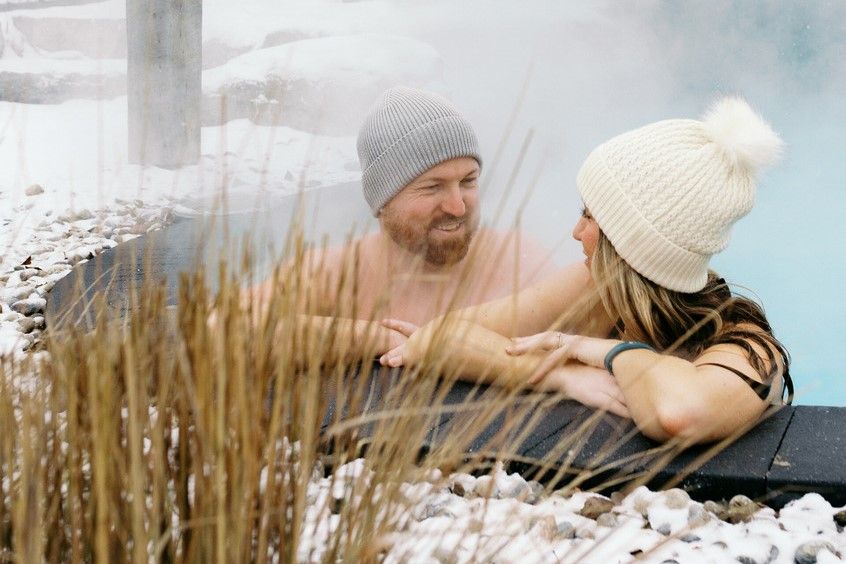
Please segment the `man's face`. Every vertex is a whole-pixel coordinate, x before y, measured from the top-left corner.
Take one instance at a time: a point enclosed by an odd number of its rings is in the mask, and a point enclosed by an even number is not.
[[[382,208],[379,216],[382,228],[397,244],[413,253],[424,256],[427,263],[436,266],[452,265],[460,261],[467,254],[471,240],[479,224],[478,203],[478,180],[480,169],[476,160],[469,157],[459,157],[438,164],[413,180]]]

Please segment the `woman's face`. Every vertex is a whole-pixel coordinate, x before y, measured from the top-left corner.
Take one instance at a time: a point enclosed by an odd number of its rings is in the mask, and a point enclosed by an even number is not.
[[[581,242],[586,259],[585,263],[590,269],[592,257],[596,248],[599,236],[599,228],[597,223],[586,208],[583,208],[582,215],[573,230],[572,235],[577,241]]]

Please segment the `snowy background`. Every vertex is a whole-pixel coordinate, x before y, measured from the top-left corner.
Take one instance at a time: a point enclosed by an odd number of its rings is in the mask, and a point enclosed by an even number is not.
[[[573,181],[580,162],[593,146],[617,133],[664,117],[697,117],[721,94],[742,94],[769,119],[790,147],[785,163],[763,177],[756,209],[735,228],[732,246],[713,262],[718,271],[762,300],[779,335],[792,351],[800,403],[846,405],[846,391],[837,372],[846,359],[839,337],[846,315],[839,287],[846,263],[840,218],[846,206],[844,147],[846,72],[846,4],[839,2],[748,2],[670,3],[656,1],[567,3],[552,0],[362,1],[206,0],[203,4],[203,152],[199,164],[174,171],[127,164],[125,2],[113,1],[17,10],[10,2],[0,3],[0,233],[3,324],[20,322],[9,308],[15,300],[42,297],[51,277],[92,253],[165,223],[176,214],[193,215],[219,209],[221,186],[225,186],[229,212],[262,208],[264,201],[302,190],[357,181],[354,135],[362,115],[381,89],[399,82],[443,92],[465,111],[478,130],[485,159],[485,211],[489,222],[508,226],[528,195],[521,223],[549,244],[562,264],[581,255],[569,236],[580,206]],[[56,271],[52,275],[14,274],[13,268],[30,256]]]

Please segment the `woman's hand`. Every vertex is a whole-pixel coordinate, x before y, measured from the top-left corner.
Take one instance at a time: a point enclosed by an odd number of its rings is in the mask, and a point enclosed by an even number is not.
[[[507,353],[513,355],[521,355],[530,352],[550,351],[563,348],[568,340],[575,336],[565,334],[557,331],[548,331],[525,337],[516,337],[512,338],[512,345],[506,348]]]
[[[526,337],[512,338],[512,345],[506,348],[506,352],[511,355],[521,355],[532,352],[551,351],[541,362],[529,379],[529,384],[536,384],[543,380],[551,370],[570,361],[576,361],[585,365],[604,370],[604,359],[608,352],[621,341],[616,340],[587,337],[562,333],[554,331],[550,331]]]
[[[562,392],[569,398],[579,402],[586,406],[605,410],[625,418],[631,418],[623,393],[613,376],[603,369],[570,363],[564,366],[558,366],[547,372],[543,387],[557,390]]]
[[[541,383],[550,372],[557,367],[562,366],[569,361],[575,360],[580,361],[577,356],[577,346],[582,337],[555,331],[549,331],[526,337],[517,337],[512,339],[513,344],[505,349],[509,355],[518,356],[530,353],[549,352],[538,365],[528,379],[528,384],[535,385]]]

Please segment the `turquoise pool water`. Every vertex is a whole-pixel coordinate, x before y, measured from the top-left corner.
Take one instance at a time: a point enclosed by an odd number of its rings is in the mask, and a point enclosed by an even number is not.
[[[846,170],[843,159],[846,154],[846,111],[841,107],[826,107],[819,105],[803,115],[797,111],[784,120],[781,130],[790,147],[790,153],[783,166],[772,171],[759,191],[758,203],[753,213],[737,225],[731,247],[716,259],[715,266],[730,279],[742,281],[755,292],[765,306],[778,335],[788,347],[793,357],[793,372],[797,387],[797,403],[817,405],[846,405],[846,382],[843,369],[846,364],[846,347],[843,343],[846,314],[843,289],[846,272],[846,214]]]

